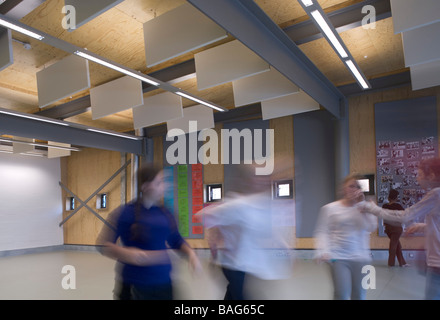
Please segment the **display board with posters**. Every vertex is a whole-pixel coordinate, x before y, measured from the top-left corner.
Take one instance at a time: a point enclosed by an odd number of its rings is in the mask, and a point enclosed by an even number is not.
[[[412,206],[422,199],[426,192],[417,182],[417,174],[420,161],[438,156],[438,138],[436,97],[425,97],[415,99],[382,103],[375,104],[376,148],[376,184],[377,204],[382,207],[387,201],[389,190],[394,189],[400,192],[398,202],[405,208]],[[385,236],[383,224],[379,223],[379,235]],[[418,220],[413,222],[424,222]]]

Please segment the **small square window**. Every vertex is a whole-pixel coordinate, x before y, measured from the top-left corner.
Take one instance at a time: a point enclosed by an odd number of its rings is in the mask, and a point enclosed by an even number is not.
[[[221,201],[222,199],[222,184],[211,184],[206,186],[206,197],[207,201],[205,202],[212,202]]]
[[[96,200],[96,208],[99,209],[106,209],[108,204],[108,195],[105,193],[101,193],[103,194],[98,194]]]
[[[279,181],[275,181],[273,185],[274,187],[274,192],[273,194],[275,199],[284,199],[293,198],[293,181],[291,180],[281,180]]]
[[[73,197],[67,197],[66,200],[66,211],[71,211],[75,210],[75,198]]]
[[[375,193],[375,189],[374,174],[369,174],[361,177],[357,180],[361,188],[365,195],[374,195]]]

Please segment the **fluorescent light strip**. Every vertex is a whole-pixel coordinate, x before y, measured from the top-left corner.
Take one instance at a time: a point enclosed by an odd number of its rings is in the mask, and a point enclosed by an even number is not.
[[[345,62],[362,87],[365,89],[369,89],[370,87],[361,74],[357,68],[354,64],[352,60],[347,60]]]
[[[315,20],[321,28],[323,32],[324,32],[328,39],[333,45],[339,54],[342,58],[347,58],[348,56],[347,52],[345,50],[330,27],[329,26],[326,21],[318,10],[315,10],[310,13]]]
[[[4,111],[0,111],[0,113],[6,114],[18,117],[34,120],[48,123],[55,124],[63,126],[69,126],[69,124],[57,121],[54,121],[40,118],[28,115],[19,114],[11,112]]]
[[[123,138],[126,138],[134,140],[141,140],[142,138],[143,137],[138,137],[126,135],[116,133],[105,131],[94,129],[89,128],[86,130],[98,133],[100,133],[115,136]]]
[[[38,40],[41,40],[45,37],[36,33],[14,24],[9,22],[2,19],[0,19],[0,25],[2,26],[13,30],[29,36]]]
[[[97,63],[127,75],[148,83],[155,86],[159,86],[160,84],[159,83],[152,80],[141,74],[133,72],[130,71],[98,58],[88,54],[80,51],[77,51],[73,54],[75,54],[86,59]]]
[[[303,4],[307,7],[312,6],[313,4],[312,0],[301,0]]]
[[[175,93],[181,96],[186,98],[204,105],[217,110],[220,111],[224,112],[225,110],[212,104],[208,103],[204,101],[189,95],[179,91]]]

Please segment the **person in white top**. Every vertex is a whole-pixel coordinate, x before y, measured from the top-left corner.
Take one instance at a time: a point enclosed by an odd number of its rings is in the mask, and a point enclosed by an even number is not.
[[[217,204],[205,208],[197,214],[203,214],[207,237],[213,257],[220,266],[228,282],[224,300],[244,300],[249,298],[244,289],[246,279],[248,274],[264,280],[272,280],[290,276],[290,266],[281,267],[276,260],[269,256],[270,250],[266,250],[266,245],[274,242],[277,238],[272,229],[271,210],[270,177],[264,176],[255,176],[254,167],[249,165],[236,165],[230,178],[232,182],[223,203]]]
[[[404,223],[419,218],[424,218],[426,223],[419,223],[409,226],[407,233],[425,231],[425,240],[427,272],[425,298],[428,300],[440,300],[440,158],[432,158],[421,161],[418,168],[417,179],[420,186],[428,191],[421,201],[403,211],[397,211],[384,209],[379,207],[372,202],[363,202],[358,205],[359,209],[363,212],[373,214],[387,220],[398,221]]]
[[[341,189],[342,199],[328,204],[322,207],[320,212],[315,230],[316,248],[317,254],[316,258],[321,262],[327,262],[331,268],[331,272],[334,288],[334,300],[364,300],[366,297],[366,289],[362,287],[362,268],[371,263],[370,244],[369,234],[377,229],[377,218],[373,215],[361,213],[355,204],[364,199],[364,196],[356,176],[349,176],[343,180]]]

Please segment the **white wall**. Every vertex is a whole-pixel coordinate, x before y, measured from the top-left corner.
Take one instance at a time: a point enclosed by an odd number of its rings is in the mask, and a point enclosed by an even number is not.
[[[62,206],[61,189],[59,184],[61,172],[59,158],[52,159],[0,153],[0,251],[41,247],[63,244],[63,228],[58,226],[62,219]]]

